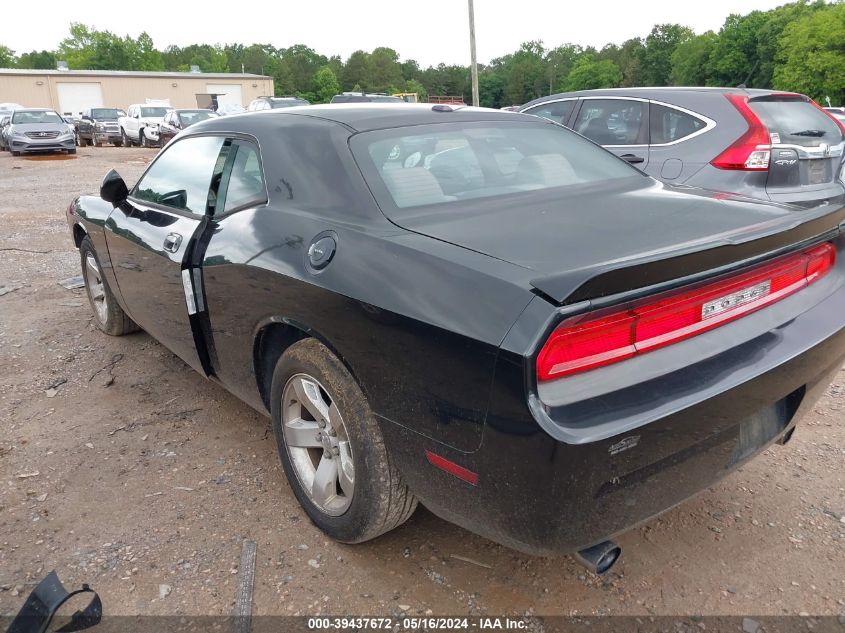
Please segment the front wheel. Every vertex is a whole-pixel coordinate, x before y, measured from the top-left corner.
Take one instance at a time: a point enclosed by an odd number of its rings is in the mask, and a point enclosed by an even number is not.
[[[372,539],[399,526],[411,516],[417,505],[417,499],[404,483],[385,446],[381,430],[360,388],[342,362],[316,339],[305,339],[288,348],[278,362],[274,372],[271,393],[272,422],[278,450],[287,478],[297,499],[314,524],[331,537],[344,543],[358,543]]]
[[[137,330],[138,326],[130,319],[117,302],[101,272],[101,268],[91,238],[87,236],[82,239],[79,250],[81,258],[82,274],[89,302],[94,313],[95,323],[99,329],[108,334],[115,336],[120,336]]]
[[[99,145],[97,138],[95,133],[92,133],[91,139],[89,142],[90,145],[94,147],[98,147]]]
[[[139,132],[139,143],[141,147],[145,148],[149,148],[150,146],[148,140],[143,131],[143,130]]]
[[[121,129],[121,135],[122,145],[126,147],[130,147],[131,145],[131,141],[122,127]]]

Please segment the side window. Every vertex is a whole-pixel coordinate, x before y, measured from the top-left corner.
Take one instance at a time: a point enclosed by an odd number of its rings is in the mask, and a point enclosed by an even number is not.
[[[210,186],[224,138],[209,136],[187,138],[167,147],[137,184],[131,194],[136,199],[202,215],[205,214],[210,200]]]
[[[565,124],[573,110],[576,103],[576,99],[569,99],[564,101],[550,102],[540,104],[523,112],[545,118],[560,124]]]
[[[670,107],[652,103],[649,111],[650,125],[650,143],[653,145],[670,143],[684,138],[706,127],[706,121],[692,115]]]
[[[644,117],[645,103],[626,99],[585,99],[573,126],[577,132],[601,145],[633,145],[640,144],[640,131]]]
[[[257,146],[249,141],[236,140],[232,143],[221,183],[217,206],[224,213],[249,205],[255,205],[265,202],[267,198],[259,153]]]

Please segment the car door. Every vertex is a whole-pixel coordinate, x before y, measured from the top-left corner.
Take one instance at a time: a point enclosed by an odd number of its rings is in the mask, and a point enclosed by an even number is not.
[[[113,210],[106,223],[106,241],[116,280],[130,317],[141,327],[198,371],[205,373],[206,362],[195,342],[191,316],[203,310],[201,294],[194,291],[199,279],[198,270],[190,267],[192,250],[207,221],[207,214],[214,205],[222,169],[221,151],[225,138],[217,136],[195,136],[182,139],[164,149],[131,191],[127,199]]]
[[[600,97],[585,97],[580,100],[577,113],[571,125],[572,129],[609,150],[635,166],[648,173],[649,158],[648,135],[648,100],[635,98],[599,96]]]

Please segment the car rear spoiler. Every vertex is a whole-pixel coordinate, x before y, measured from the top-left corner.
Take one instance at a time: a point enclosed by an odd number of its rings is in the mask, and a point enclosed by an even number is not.
[[[716,236],[668,250],[664,250],[599,264],[595,266],[534,278],[530,282],[537,292],[558,305],[566,305],[589,300],[598,306],[665,290],[738,269],[786,252],[791,252],[811,243],[834,238],[845,231],[845,205],[832,212],[821,207],[810,210],[811,218],[802,213],[801,220],[791,215],[735,232]],[[614,300],[606,302],[601,299],[612,296]]]

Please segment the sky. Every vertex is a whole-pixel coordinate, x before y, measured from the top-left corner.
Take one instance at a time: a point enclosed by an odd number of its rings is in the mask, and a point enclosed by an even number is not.
[[[3,11],[0,43],[19,53],[54,48],[67,35],[70,22],[80,21],[98,29],[135,37],[146,30],[160,50],[172,44],[183,46],[194,43],[268,43],[280,48],[302,43],[327,56],[338,54],[345,60],[354,50],[387,46],[397,51],[402,59],[415,59],[421,66],[469,63],[468,9],[466,0],[249,0],[242,1],[194,0],[95,0],[71,1],[41,0],[33,4],[17,0]],[[645,37],[655,23],[681,23],[698,32],[718,30],[729,13],[747,13],[756,9],[766,10],[784,4],[784,0],[709,0],[705,3],[686,0],[530,0],[475,0],[477,56],[481,64],[516,50],[523,41],[542,40],[548,49],[567,42],[599,48],[609,42],[618,44],[631,37]]]

